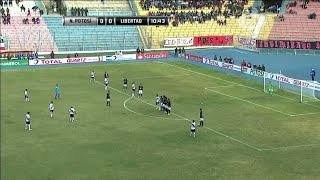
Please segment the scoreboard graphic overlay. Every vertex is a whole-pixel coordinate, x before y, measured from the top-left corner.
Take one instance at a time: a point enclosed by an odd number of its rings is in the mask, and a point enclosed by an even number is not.
[[[122,16],[110,17],[112,16],[98,17],[93,16],[85,17],[76,17],[66,16],[64,17],[63,18],[63,25],[66,26],[97,26],[118,25],[124,25],[145,26],[160,26],[169,25],[169,17],[155,16]]]

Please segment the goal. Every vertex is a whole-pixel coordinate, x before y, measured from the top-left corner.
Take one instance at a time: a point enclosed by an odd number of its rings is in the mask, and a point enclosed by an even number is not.
[[[287,77],[281,74],[279,74],[265,73],[264,76],[263,80],[264,88],[264,92],[268,93],[268,87],[270,83],[273,85],[275,92],[276,96],[278,90],[282,90],[290,92],[295,94],[298,95],[298,96],[288,97],[289,98],[295,99],[303,103],[312,102],[320,102],[320,83],[315,81],[310,81],[300,80],[292,78]],[[299,99],[297,97],[299,96]]]
[[[315,81],[306,81],[308,84],[309,82],[308,87],[300,86],[300,94],[301,96],[300,101],[303,102],[316,102],[316,101],[320,102],[320,83]]]

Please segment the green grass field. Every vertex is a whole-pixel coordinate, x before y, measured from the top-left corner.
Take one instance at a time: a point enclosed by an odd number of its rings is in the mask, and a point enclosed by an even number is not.
[[[276,90],[276,96],[270,96],[262,92],[263,84],[181,62],[151,63],[131,63],[28,69],[12,71],[1,71],[1,180],[60,180],[155,179],[185,180],[206,179],[266,180],[273,179],[289,180],[320,179],[320,103],[306,104],[299,103],[299,96]],[[140,99],[130,97],[131,90],[122,91],[122,80],[125,75],[130,83],[134,80],[137,84],[144,83],[144,97]],[[172,101],[172,114],[169,116],[157,110],[154,106],[156,94],[169,96]],[[199,108],[203,108],[205,117],[205,127],[197,128],[197,138],[190,137],[190,120],[194,119],[199,123]],[[54,87],[57,82],[60,86],[62,99],[54,101],[56,110],[53,119],[49,118],[48,104],[54,97]],[[102,83],[105,70],[110,74],[111,107],[106,107],[104,87]],[[24,116],[27,111],[31,112],[33,131],[25,131]],[[75,123],[69,123],[68,109],[72,105],[77,111]],[[96,70],[98,83],[89,83],[89,72]],[[23,92],[26,87],[29,91],[31,103],[24,102]]]

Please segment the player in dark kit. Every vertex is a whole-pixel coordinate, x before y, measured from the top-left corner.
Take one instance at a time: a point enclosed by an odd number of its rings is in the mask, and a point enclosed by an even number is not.
[[[110,99],[110,91],[108,91],[106,97],[107,103],[106,104],[107,106],[111,106]]]
[[[141,98],[142,98],[143,94],[143,87],[141,83],[138,88],[139,89],[138,93],[138,97]]]
[[[104,78],[109,78],[109,75],[106,71],[104,74]]]
[[[160,96],[160,110],[163,111],[163,96]]]
[[[168,108],[166,107],[168,107],[167,104],[167,97],[165,96],[163,96],[163,110],[167,113]]]
[[[199,127],[203,127],[204,125],[204,118],[202,109],[200,107],[200,122]]]
[[[125,77],[123,81],[123,90],[127,90],[128,85],[128,81],[126,77]]]
[[[171,111],[171,102],[169,98],[168,97],[167,104],[167,114],[170,115]]]

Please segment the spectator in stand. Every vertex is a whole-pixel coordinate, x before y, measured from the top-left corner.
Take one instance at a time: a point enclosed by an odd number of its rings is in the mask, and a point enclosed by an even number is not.
[[[82,8],[80,9],[81,13],[81,16],[84,16],[84,8]]]
[[[316,73],[314,69],[313,68],[310,72],[311,80],[314,81],[315,81],[315,77]]]
[[[244,59],[241,64],[242,67],[246,67],[246,63]]]
[[[27,12],[27,16],[31,16],[31,12],[29,8],[28,8]]]
[[[54,59],[54,55],[55,55],[53,51],[50,53],[50,58],[53,59]]]
[[[251,68],[252,67],[251,62],[248,62],[247,65],[248,68]]]
[[[25,12],[26,9],[25,8],[23,5],[23,3],[20,8],[21,12]]]
[[[88,8],[86,8],[84,9],[85,15],[86,16],[88,16]]]
[[[214,56],[214,60],[216,61],[217,60],[217,56],[215,54]]]
[[[182,50],[181,47],[179,47],[178,52],[178,56],[181,57]]]
[[[9,6],[12,7],[12,0],[9,0]]]
[[[0,11],[2,16],[6,15],[5,14],[5,11],[3,7],[2,7]]]
[[[258,65],[257,69],[260,70],[261,70],[261,65]]]
[[[3,2],[4,1],[0,0],[0,6],[3,7]]]

